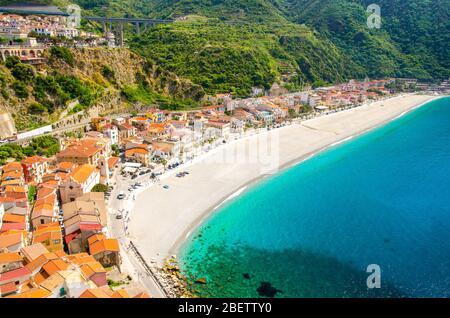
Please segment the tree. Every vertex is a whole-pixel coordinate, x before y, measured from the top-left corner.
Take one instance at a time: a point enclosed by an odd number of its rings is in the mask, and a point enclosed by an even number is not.
[[[21,63],[16,63],[18,64],[14,65],[11,71],[12,75],[17,79],[24,82],[30,82],[34,79],[35,75],[34,70],[32,66]]]
[[[289,107],[288,113],[290,118],[296,118],[297,116],[297,114],[294,109],[290,108]]]
[[[92,188],[91,192],[101,192],[106,193],[108,190],[108,186],[107,186],[103,184],[97,184]]]
[[[16,65],[20,63],[21,63],[20,58],[16,56],[8,56],[6,59],[5,63],[6,67],[10,69],[14,67]]]

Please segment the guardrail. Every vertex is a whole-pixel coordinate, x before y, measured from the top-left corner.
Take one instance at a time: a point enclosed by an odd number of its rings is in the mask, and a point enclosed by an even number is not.
[[[131,240],[128,246],[128,249],[132,251],[147,273],[149,275],[150,275],[161,290],[166,298],[170,298],[170,293],[164,286],[160,281],[158,277],[151,267],[149,266],[137,248]]]

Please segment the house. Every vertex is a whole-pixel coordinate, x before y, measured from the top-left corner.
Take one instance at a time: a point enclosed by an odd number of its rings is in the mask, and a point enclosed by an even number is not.
[[[108,284],[106,276],[106,272],[105,268],[97,261],[96,260],[88,262],[82,264],[80,268],[83,276],[96,284],[97,287],[107,286]]]
[[[103,228],[98,217],[91,215],[77,215],[72,218],[64,222],[65,228],[67,229],[65,239],[67,245],[70,253],[74,253],[85,252],[88,250],[88,243],[87,239],[91,236],[103,232]]]
[[[58,274],[64,278],[64,282],[63,287],[66,297],[71,298],[79,298],[81,294],[85,291],[89,289],[96,288],[96,285],[91,281],[83,277],[79,271],[73,270],[69,270],[65,271],[60,271]]]
[[[5,213],[20,215],[28,215],[29,209],[29,203],[28,198],[18,198],[8,197],[3,195],[3,196],[0,196],[0,202],[3,206],[4,212]]]
[[[37,200],[36,201],[31,214],[31,220],[32,228],[35,229],[39,226],[59,221],[57,218],[59,210],[57,198],[56,193]]]
[[[105,227],[107,226],[107,210],[105,202],[105,198],[104,193],[100,192],[89,192],[80,197],[78,197],[75,201],[64,204],[62,208],[63,212],[63,217],[65,221],[70,219],[76,215],[82,214],[85,215],[92,215],[97,216],[102,226]]]
[[[229,137],[231,130],[231,125],[229,121],[228,122],[219,120],[209,120],[205,125],[207,138],[215,137],[227,139]]]
[[[107,124],[102,128],[102,132],[105,137],[109,138],[112,145],[119,145],[119,130],[117,126],[111,124]]]
[[[147,129],[146,131],[146,135],[149,137],[154,138],[152,139],[162,138],[166,137],[168,134],[168,132],[166,128],[166,125],[162,123],[151,123]]]
[[[70,142],[66,148],[59,152],[56,156],[58,162],[71,162],[76,164],[81,165],[87,164],[99,167],[100,162],[102,157],[105,158],[109,158],[111,155],[111,144],[109,139],[103,138],[85,138]]]
[[[35,230],[32,234],[32,243],[35,244],[40,243],[46,247],[50,252],[61,251],[63,250],[62,232],[60,226],[58,222],[51,223],[37,226]]]
[[[18,233],[4,234],[0,235],[0,251],[15,252],[19,252],[25,245],[25,239],[22,233]]]
[[[4,285],[13,282],[17,285],[21,284],[27,280],[31,277],[31,272],[25,267],[21,267],[16,269],[2,273],[0,275],[0,285]]]
[[[136,118],[132,118],[131,121],[132,125],[138,129],[136,130],[143,131],[144,131],[148,129],[150,125],[150,121],[148,118],[144,117],[134,117]]]
[[[23,256],[26,263],[30,263],[39,258],[41,255],[49,253],[49,252],[45,246],[40,243],[39,243],[21,248],[20,252],[22,256]]]
[[[23,263],[23,258],[19,253],[15,252],[13,253],[0,253],[0,273],[2,273],[10,271],[21,268]]]
[[[61,298],[65,296],[64,286],[65,280],[63,276],[58,273],[60,272],[56,272],[47,278],[39,284],[39,288],[40,288],[50,293],[50,295],[46,298]]]
[[[23,169],[21,163],[17,162],[12,162],[2,167],[1,183],[0,185],[1,187],[5,187],[9,185],[12,186],[23,186],[25,185],[25,181],[23,173]]]
[[[83,164],[70,173],[68,179],[62,181],[59,188],[60,192],[61,202],[65,203],[73,201],[77,198],[88,192],[90,192],[93,187],[100,182],[100,173],[98,169],[94,166],[89,164]]]
[[[34,182],[37,184],[42,182],[42,177],[47,173],[48,167],[48,160],[42,157],[37,156],[33,156],[22,160],[21,163],[23,170],[24,177],[26,182]]]
[[[119,269],[120,265],[119,244],[116,239],[108,239],[102,234],[97,234],[99,235],[94,235],[88,239],[89,247],[89,251],[91,255],[105,267],[117,266]]]
[[[125,151],[125,157],[126,161],[131,162],[141,163],[143,166],[148,167],[150,164],[150,157],[149,150],[145,148],[134,148]]]
[[[119,135],[119,140],[121,140],[129,138],[136,136],[137,132],[137,129],[132,125],[126,122],[122,124],[120,124],[118,125]]]

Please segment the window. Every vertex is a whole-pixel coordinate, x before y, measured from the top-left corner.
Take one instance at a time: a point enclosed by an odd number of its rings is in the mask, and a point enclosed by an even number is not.
[[[55,245],[59,245],[60,244],[60,240],[54,240],[53,243]]]
[[[44,222],[46,221],[43,219],[41,219],[40,222],[41,225],[46,224]]]

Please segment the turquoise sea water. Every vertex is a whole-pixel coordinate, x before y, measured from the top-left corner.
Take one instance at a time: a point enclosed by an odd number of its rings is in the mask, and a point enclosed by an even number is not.
[[[380,128],[324,152],[301,164],[261,182],[225,205],[204,223],[184,246],[181,253],[182,271],[193,280],[204,276],[208,284],[192,284],[198,295],[209,297],[260,297],[272,294],[278,297],[450,297],[450,97],[434,101]],[[381,289],[368,289],[366,268],[369,264],[378,264],[381,268]]]

